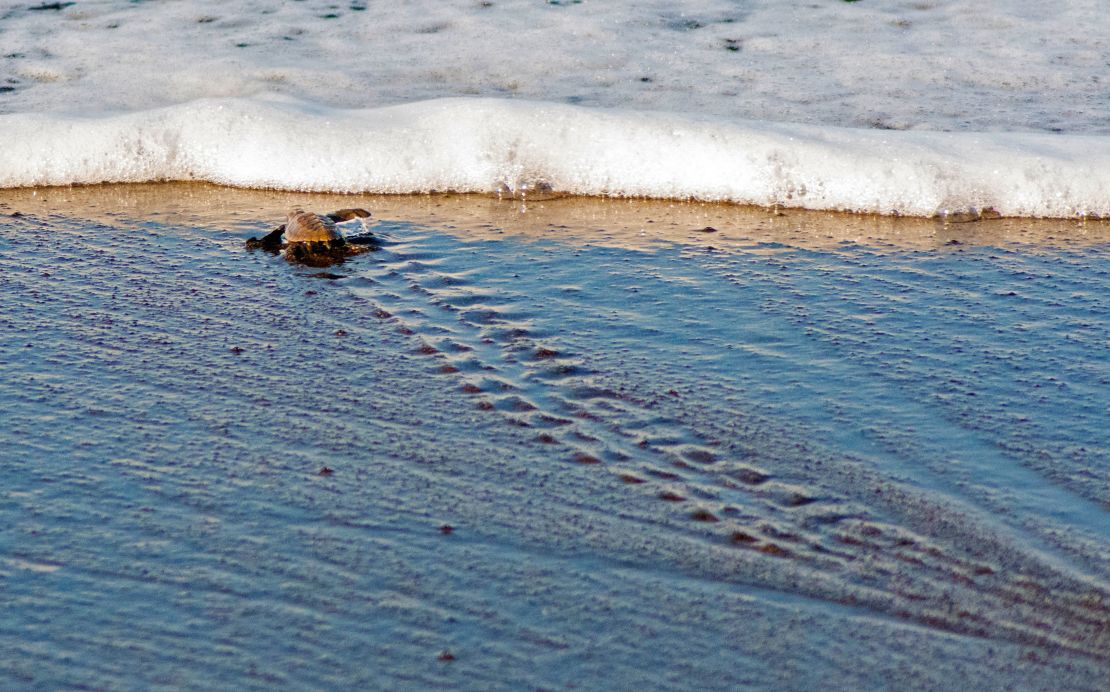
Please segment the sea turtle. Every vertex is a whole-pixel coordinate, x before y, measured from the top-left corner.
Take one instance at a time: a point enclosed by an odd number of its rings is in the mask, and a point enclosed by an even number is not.
[[[379,242],[372,234],[366,233],[345,237],[337,228],[336,223],[371,217],[370,212],[357,208],[342,209],[323,216],[297,208],[289,212],[285,223],[279,226],[262,238],[251,238],[246,241],[247,249],[261,249],[276,254],[283,251],[287,261],[314,266],[326,266],[341,262],[347,257],[377,248]]]

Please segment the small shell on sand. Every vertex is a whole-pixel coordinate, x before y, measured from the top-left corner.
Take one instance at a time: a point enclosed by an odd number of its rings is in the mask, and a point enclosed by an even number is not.
[[[342,239],[342,235],[337,231],[335,222],[329,218],[320,216],[314,213],[304,211],[296,208],[288,213],[284,234],[286,242],[328,242]]]

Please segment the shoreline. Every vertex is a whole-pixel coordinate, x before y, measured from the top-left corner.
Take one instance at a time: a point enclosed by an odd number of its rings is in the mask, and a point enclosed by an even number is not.
[[[450,233],[463,233],[476,238],[509,234],[538,239],[560,239],[633,248],[647,248],[663,243],[692,243],[722,250],[737,249],[774,251],[773,244],[809,249],[829,249],[849,242],[897,250],[1008,244],[1053,247],[1110,243],[1110,219],[1053,219],[1010,217],[955,223],[935,218],[765,207],[717,202],[550,195],[519,199],[489,194],[465,193],[401,194],[309,193],[232,187],[203,182],[164,182],[156,183],[121,183],[0,189],[0,214],[59,214],[98,222],[124,218],[207,223],[277,223],[289,208],[300,206],[318,211],[359,205],[372,211],[375,222],[434,223]]]

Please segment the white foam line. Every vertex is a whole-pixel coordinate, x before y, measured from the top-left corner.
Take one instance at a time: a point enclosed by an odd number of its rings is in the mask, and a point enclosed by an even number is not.
[[[16,114],[0,116],[0,186],[10,187],[169,180],[202,180],[233,186],[331,192],[416,193],[435,191],[482,192],[545,185],[569,194],[713,200],[765,205],[923,216],[989,207],[1006,216],[1045,217],[1110,216],[1110,137],[1016,133],[952,133],[867,130],[587,108],[549,103],[466,98],[433,100],[377,109],[341,110],[282,97],[207,99],[159,109],[103,116]]]

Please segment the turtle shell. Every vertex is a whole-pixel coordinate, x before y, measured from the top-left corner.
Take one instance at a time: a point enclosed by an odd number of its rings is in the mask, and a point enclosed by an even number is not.
[[[343,237],[336,228],[335,222],[329,218],[298,209],[289,212],[285,226],[284,236],[287,243],[311,242],[327,242],[342,241]]]

